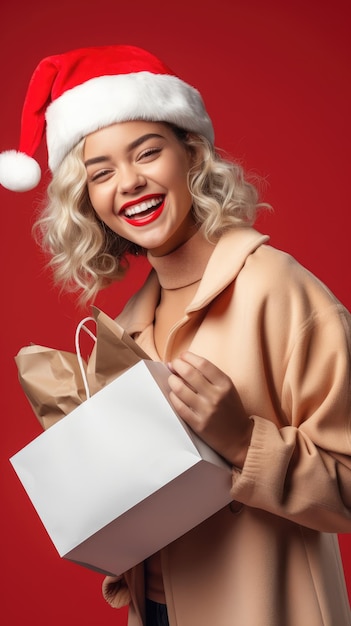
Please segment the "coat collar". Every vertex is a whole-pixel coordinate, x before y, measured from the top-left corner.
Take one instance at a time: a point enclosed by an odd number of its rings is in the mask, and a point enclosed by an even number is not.
[[[245,263],[247,257],[263,244],[269,240],[269,236],[263,235],[251,227],[238,227],[222,235],[215,247],[205,270],[197,292],[185,312],[187,314],[200,309],[207,305],[235,279]],[[159,301],[160,293],[160,286],[156,272],[152,270],[143,286],[129,301],[117,319],[118,323],[131,335],[141,332],[148,326],[153,323],[155,311]]]

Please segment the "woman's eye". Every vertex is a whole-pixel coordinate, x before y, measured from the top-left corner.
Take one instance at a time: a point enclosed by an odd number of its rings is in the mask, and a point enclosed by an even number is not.
[[[139,155],[137,160],[146,159],[151,158],[156,156],[161,152],[161,148],[149,148],[147,149],[146,149]]]
[[[99,170],[99,171],[92,174],[90,178],[91,181],[94,182],[100,179],[102,179],[108,176],[111,172],[111,170],[107,170],[107,169],[105,170]]]

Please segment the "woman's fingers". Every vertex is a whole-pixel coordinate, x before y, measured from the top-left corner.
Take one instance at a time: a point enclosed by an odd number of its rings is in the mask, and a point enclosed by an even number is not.
[[[173,360],[171,366],[171,370],[179,375],[186,380],[194,379],[202,382],[202,378],[213,384],[217,384],[218,382],[225,374],[211,362],[204,358],[191,352],[185,352]],[[199,378],[199,374],[201,374],[201,378]]]
[[[239,396],[231,379],[222,371],[213,364],[204,358],[189,352],[185,352],[171,362],[169,367],[171,372],[169,379],[170,392],[169,397],[174,408],[180,417],[212,447],[231,463],[241,468],[244,461],[251,436],[252,428],[252,422],[247,418]]]
[[[186,352],[178,358],[174,359],[170,368],[173,373],[169,378],[169,385],[171,390],[171,394],[170,398],[175,408],[180,415],[184,419],[198,422],[197,427],[201,429],[201,423],[205,423],[212,415],[214,416],[224,397],[232,387],[232,382],[226,374],[225,374],[214,365],[202,357],[189,352]],[[201,421],[197,420],[196,416],[200,417]]]

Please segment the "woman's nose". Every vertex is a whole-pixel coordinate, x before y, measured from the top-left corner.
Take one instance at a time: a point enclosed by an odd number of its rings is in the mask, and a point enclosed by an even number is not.
[[[132,193],[138,190],[146,185],[145,177],[132,166],[120,168],[118,175],[118,190],[121,194]]]

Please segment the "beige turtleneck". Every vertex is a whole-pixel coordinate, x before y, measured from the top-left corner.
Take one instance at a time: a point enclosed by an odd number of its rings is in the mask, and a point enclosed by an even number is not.
[[[156,349],[161,360],[163,356],[167,337],[171,328],[184,316],[185,309],[192,300],[214,248],[213,244],[209,243],[203,236],[200,230],[181,246],[169,254],[161,257],[155,257],[148,253],[148,260],[156,271],[161,287],[160,301],[155,312],[154,327],[154,340]],[[156,602],[165,603],[165,599],[162,576],[160,553],[157,553],[145,561],[146,597]]]
[[[167,337],[171,328],[184,316],[185,309],[195,294],[209,259],[215,246],[205,239],[200,230],[181,246],[169,254],[161,257],[155,257],[148,253],[148,260],[156,271],[161,287],[160,300],[155,312],[154,329],[154,338],[156,350],[162,360]]]

